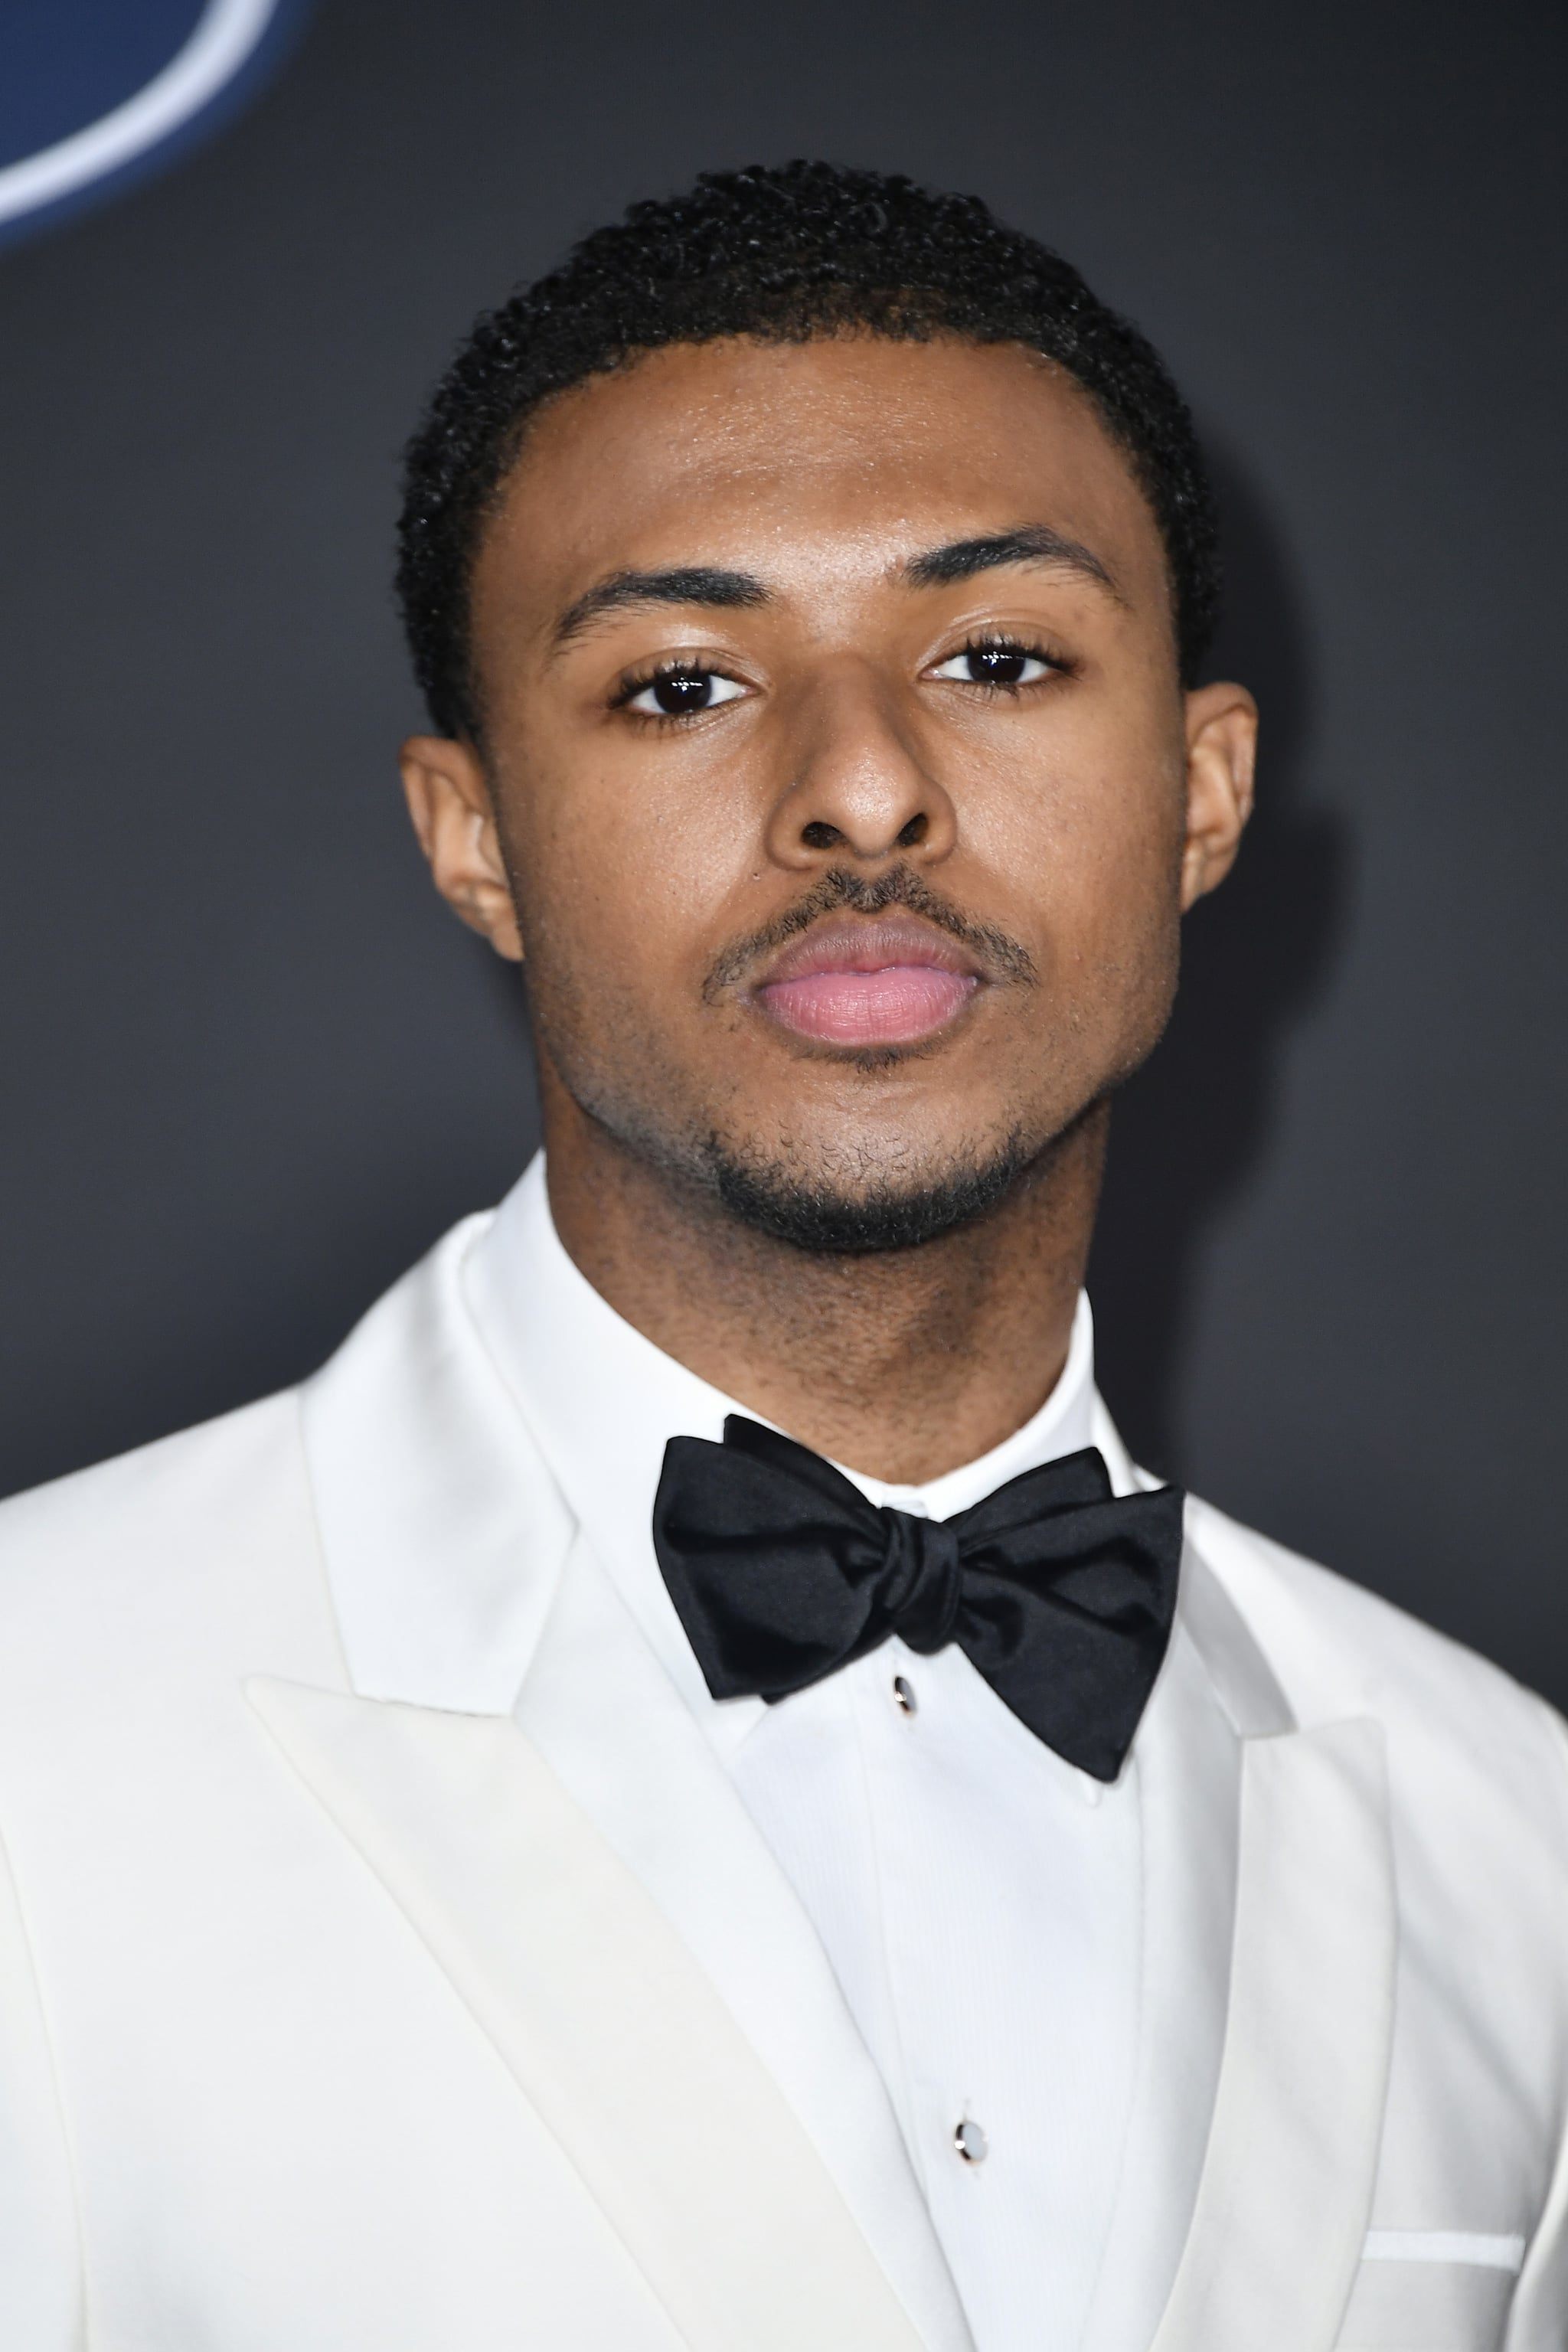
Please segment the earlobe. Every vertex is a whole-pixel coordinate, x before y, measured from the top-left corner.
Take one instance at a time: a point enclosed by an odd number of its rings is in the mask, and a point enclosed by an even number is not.
[[[1234,863],[1253,803],[1253,782],[1258,718],[1256,702],[1246,688],[1227,681],[1193,690],[1186,698],[1186,828],[1181,874],[1181,906],[1183,913],[1224,879]]]
[[[521,961],[523,950],[487,782],[478,756],[468,744],[450,739],[415,735],[403,744],[399,763],[411,821],[438,891],[460,919],[488,940],[496,952],[510,961]]]

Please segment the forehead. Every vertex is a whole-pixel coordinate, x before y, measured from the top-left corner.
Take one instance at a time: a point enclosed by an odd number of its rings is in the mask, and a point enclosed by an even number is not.
[[[530,592],[552,603],[610,567],[749,554],[779,578],[829,542],[847,559],[857,546],[877,562],[971,532],[1042,521],[1095,548],[1121,577],[1164,601],[1164,555],[1152,516],[1127,460],[1082,389],[1053,362],[1014,345],[977,346],[945,337],[920,342],[850,334],[788,345],[737,340],[666,348],[557,395],[531,421],[475,570],[477,599]]]

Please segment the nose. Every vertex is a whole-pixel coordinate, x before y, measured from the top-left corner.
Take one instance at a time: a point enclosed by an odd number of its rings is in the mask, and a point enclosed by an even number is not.
[[[799,872],[833,863],[868,864],[913,855],[921,865],[938,862],[951,852],[957,839],[956,812],[949,795],[930,772],[908,723],[876,679],[865,675],[845,675],[818,682],[807,703],[790,713],[788,779],[770,814],[767,850],[774,862]]]

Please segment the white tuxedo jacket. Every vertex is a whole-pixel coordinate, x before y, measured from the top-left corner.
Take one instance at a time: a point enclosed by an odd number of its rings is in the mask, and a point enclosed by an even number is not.
[[[470,1221],[389,1296],[315,1381],[0,1509],[0,2352],[969,2352],[970,2337],[889,2106],[805,1915],[686,1709],[612,1600],[464,1306],[455,1270],[481,1221]],[[1083,2352],[1151,2352],[1147,2310],[1160,2352],[1563,2352],[1568,2324],[1568,1743],[1551,1711],[1475,1657],[1194,1502],[1176,1637],[1139,1741],[1148,1770],[1144,2029],[1123,2189]],[[1165,2165],[1140,2117],[1169,2105],[1206,2021],[1224,2051],[1189,2181]],[[382,1434],[374,1476],[342,1440],[369,1419]],[[1132,1475],[1108,1420],[1098,1438],[1121,1481]],[[395,1559],[402,1601],[393,1625],[380,1587]]]

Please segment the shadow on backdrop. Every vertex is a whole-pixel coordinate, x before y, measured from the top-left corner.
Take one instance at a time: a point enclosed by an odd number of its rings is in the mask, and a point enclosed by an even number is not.
[[[1350,838],[1339,814],[1307,803],[1314,702],[1310,633],[1289,551],[1246,473],[1210,442],[1208,448],[1221,514],[1226,569],[1225,614],[1206,674],[1240,679],[1256,693],[1262,713],[1258,806],[1236,871],[1187,920],[1178,1004],[1163,1045],[1118,1098],[1104,1197],[1089,1268],[1100,1382],[1135,1457],[1166,1475],[1181,1478],[1179,1404],[1206,1239],[1216,1219],[1265,1164],[1273,1137],[1280,1055],[1286,1036],[1322,988],[1343,929],[1350,877]]]

